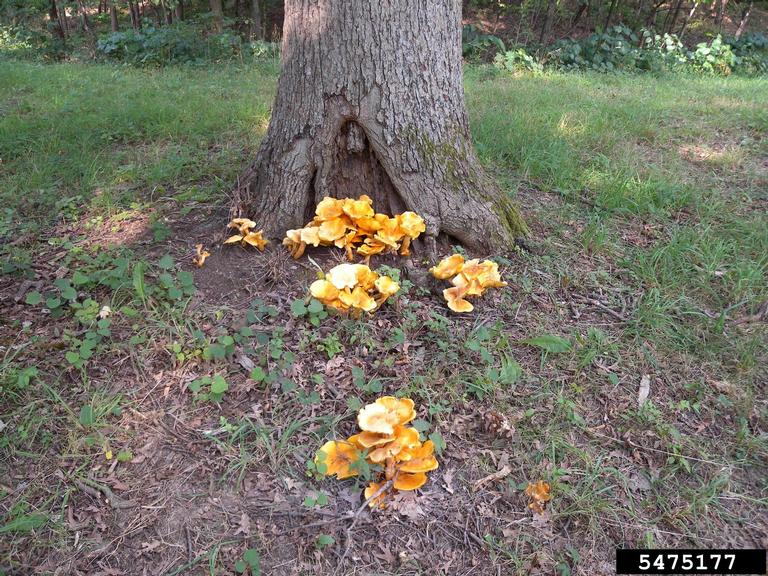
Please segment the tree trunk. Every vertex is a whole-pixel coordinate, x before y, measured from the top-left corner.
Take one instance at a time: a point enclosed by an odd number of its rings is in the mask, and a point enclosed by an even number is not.
[[[132,27],[137,30],[141,28],[141,24],[139,12],[137,4],[130,0],[129,1],[129,7],[131,18]]]
[[[612,0],[610,4],[609,10],[606,19],[604,27],[604,30],[607,30],[610,24],[617,2],[617,0]]]
[[[683,0],[678,0],[668,29],[668,33],[672,33],[674,29],[676,23],[682,6]]]
[[[355,0],[286,0],[281,71],[270,127],[253,164],[244,174],[234,195],[233,214],[250,216],[263,226],[268,237],[281,238],[287,229],[301,227],[313,216],[315,206],[324,196],[347,197],[371,196],[376,210],[394,215],[410,209],[423,217],[427,225],[427,240],[430,250],[440,233],[479,251],[510,248],[515,234],[525,232],[525,226],[511,202],[483,172],[471,145],[462,84],[461,36],[461,0]]]
[[[49,20],[50,18],[53,34],[63,40],[66,36],[64,28],[60,17],[58,8],[55,0],[50,0],[49,9]]]
[[[176,22],[180,22],[183,21],[184,17],[184,9],[182,0],[178,0],[174,9],[175,17]]]
[[[716,20],[716,24],[721,30],[722,28],[723,22],[726,11],[728,0],[720,0]]]
[[[739,25],[737,30],[735,34],[735,38],[739,39],[745,31],[754,4],[755,3],[751,0],[743,9]]]
[[[111,30],[113,33],[119,31],[119,25],[117,7],[115,3],[116,0],[109,0],[109,7]]]
[[[700,0],[694,0],[693,6],[686,16],[684,20],[680,30],[678,34],[679,39],[682,40],[685,31],[690,21],[694,15],[700,3]]]
[[[210,0],[210,10],[212,14],[213,28],[215,32],[219,33],[223,31],[223,20],[224,18],[223,13],[222,0]]]
[[[541,30],[539,41],[540,44],[543,44],[546,38],[550,33],[554,12],[555,4],[555,0],[548,0],[547,5],[544,21]]]
[[[250,30],[250,38],[257,40],[262,40],[264,36],[262,21],[260,0],[252,0],[251,5]]]

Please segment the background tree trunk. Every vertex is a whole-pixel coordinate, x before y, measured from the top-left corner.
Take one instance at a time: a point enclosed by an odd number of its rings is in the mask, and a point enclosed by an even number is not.
[[[685,31],[690,21],[694,15],[700,3],[700,0],[694,0],[693,4],[690,11],[689,11],[684,20],[680,30],[678,34],[680,40],[682,40]]]
[[[234,195],[233,214],[252,216],[271,238],[283,237],[286,229],[301,227],[313,216],[316,204],[324,197],[372,197],[377,210],[394,215],[410,209],[425,218],[429,245],[441,233],[473,249],[484,250],[510,248],[515,234],[524,232],[524,225],[511,203],[485,175],[472,149],[465,107],[462,80],[460,0],[392,0],[385,2],[378,0],[286,0],[281,73],[269,129],[254,163],[244,174]]]
[[[223,21],[224,17],[223,13],[222,0],[209,0],[210,8],[213,18],[213,28],[215,32],[219,33],[223,31]]]
[[[735,34],[735,38],[739,39],[745,31],[754,3],[752,0],[750,0],[742,10],[740,22],[737,30]]]
[[[250,28],[250,38],[257,40],[262,40],[264,36],[261,9],[261,0],[252,0],[251,3]]]
[[[116,0],[110,0],[109,3],[110,21],[111,27],[111,31],[115,32],[119,31],[119,27],[117,7],[115,3]]]
[[[56,2],[56,0],[50,0],[49,9],[49,18],[51,22],[52,28],[54,35],[58,37],[62,40],[66,38],[65,30],[63,26],[62,22]]]

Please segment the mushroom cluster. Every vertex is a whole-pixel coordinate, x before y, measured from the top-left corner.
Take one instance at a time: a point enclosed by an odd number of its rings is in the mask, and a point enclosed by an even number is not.
[[[356,316],[364,312],[371,312],[381,306],[388,298],[396,293],[400,288],[399,284],[386,275],[380,275],[373,271],[367,265],[346,263],[335,266],[323,278],[311,283],[310,290],[311,295],[324,304],[343,312],[351,311],[352,315]]]
[[[408,256],[411,242],[425,231],[425,221],[415,212],[405,212],[393,217],[374,212],[371,198],[363,194],[358,200],[348,198],[340,199],[326,197],[316,206],[316,216],[304,228],[287,230],[283,243],[289,250],[294,259],[300,258],[307,246],[334,246],[345,249],[348,260],[354,260],[354,252],[368,259],[373,255],[389,252],[396,252],[404,256]]]
[[[322,446],[315,457],[315,466],[327,476],[335,475],[339,480],[357,475],[364,460],[369,465],[383,466],[383,471],[375,481],[370,482],[364,493],[369,505],[383,507],[384,500],[394,490],[416,490],[425,484],[428,472],[438,468],[438,463],[434,455],[434,443],[430,440],[421,443],[419,433],[415,428],[404,426],[416,417],[414,403],[411,399],[385,396],[359,410],[357,421],[361,431],[344,441],[331,440]]]
[[[262,252],[269,241],[263,238],[263,230],[255,231],[251,231],[256,225],[255,221],[245,218],[235,218],[228,224],[227,228],[237,228],[239,233],[231,236],[223,244],[228,244],[241,243],[243,246],[250,245],[257,248]]]
[[[429,270],[436,279],[445,280],[450,279],[454,287],[444,289],[443,295],[447,302],[450,309],[455,312],[471,312],[474,307],[465,297],[480,296],[486,289],[503,287],[508,284],[502,281],[499,272],[497,263],[489,260],[481,262],[477,259],[465,261],[464,257],[459,253],[445,258]]]

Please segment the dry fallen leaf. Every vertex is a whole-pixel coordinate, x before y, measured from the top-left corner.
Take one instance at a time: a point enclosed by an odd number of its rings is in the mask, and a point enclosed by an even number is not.
[[[638,395],[638,403],[641,408],[647,400],[650,393],[650,387],[651,381],[650,376],[646,374],[642,376],[639,388]]]
[[[417,520],[425,515],[423,508],[419,505],[415,492],[399,492],[393,496],[389,502],[390,508],[413,521]]]
[[[251,532],[251,526],[249,517],[247,513],[243,512],[239,521],[238,527],[234,534],[236,536],[240,534],[247,536],[249,536]]]
[[[476,490],[480,488],[486,484],[495,482],[506,477],[510,474],[512,470],[509,465],[504,465],[501,469],[496,472],[478,480],[474,484],[474,489]]]

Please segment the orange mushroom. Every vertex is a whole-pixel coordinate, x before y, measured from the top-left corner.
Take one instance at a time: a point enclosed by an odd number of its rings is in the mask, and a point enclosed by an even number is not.
[[[344,213],[354,220],[362,218],[373,217],[374,215],[374,211],[372,205],[372,200],[367,196],[363,195],[358,200],[346,199],[344,201],[343,209]]]
[[[551,500],[550,485],[544,481],[538,481],[534,483],[529,483],[525,490],[525,494],[533,501],[529,504],[529,508],[538,514],[543,514],[544,510],[544,506],[546,502]]]
[[[459,313],[471,312],[475,307],[468,301],[464,299],[465,290],[459,287],[454,287],[452,288],[443,289],[443,295],[447,302],[449,308],[453,311]]]
[[[320,224],[318,234],[321,241],[325,243],[331,243],[345,236],[348,224],[345,218],[335,218],[333,219],[324,221]]]
[[[427,477],[425,473],[418,473],[412,474],[399,472],[394,478],[393,487],[398,490],[409,491],[415,490],[423,486],[427,482]]]
[[[440,280],[445,280],[459,273],[463,267],[464,261],[464,257],[460,254],[455,254],[444,259],[435,266],[429,269],[434,277]]]
[[[339,291],[339,300],[343,303],[351,308],[355,308],[367,312],[374,310],[377,306],[375,300],[368,294],[364,288],[357,286],[352,290],[346,289]]]
[[[401,472],[412,473],[425,473],[434,470],[438,468],[438,463],[434,455],[434,446],[433,441],[429,440],[418,446],[404,451],[397,457],[402,458],[398,468]]]
[[[390,442],[374,449],[368,454],[368,458],[371,462],[378,463],[383,463],[386,459],[396,457],[404,450],[416,447],[419,443],[419,432],[413,428],[407,428],[401,425],[394,426],[394,439]]]
[[[319,449],[315,459],[316,466],[321,465],[325,466],[325,475],[330,476],[334,475],[339,479],[349,478],[358,474],[357,470],[353,469],[353,465],[360,460],[362,455],[356,447],[350,443],[331,440],[327,442]]]
[[[365,501],[371,500],[368,506],[372,508],[378,505],[381,508],[386,508],[384,503],[387,493],[385,491],[373,498],[385,484],[383,483],[372,482],[365,488],[364,495]]]
[[[247,233],[242,239],[243,243],[248,244],[255,247],[261,251],[264,251],[265,247],[268,242],[263,236],[263,231],[259,230],[261,231]]]
[[[364,431],[360,433],[352,436],[347,440],[362,449],[366,449],[388,443],[394,440],[394,436],[385,434]]]
[[[325,221],[329,221],[340,217],[343,213],[344,201],[329,197],[326,197],[318,203],[315,213],[320,220]]]
[[[204,249],[203,244],[196,244],[195,246],[196,250],[196,254],[193,258],[193,263],[195,263],[198,267],[202,267],[204,264],[206,259],[210,256],[210,252]]]
[[[329,304],[335,301],[339,295],[339,291],[332,283],[322,278],[321,280],[317,280],[310,285],[310,292],[312,296],[324,304]]]

